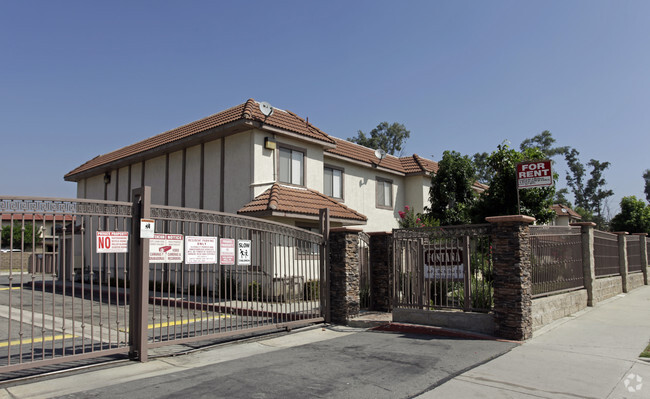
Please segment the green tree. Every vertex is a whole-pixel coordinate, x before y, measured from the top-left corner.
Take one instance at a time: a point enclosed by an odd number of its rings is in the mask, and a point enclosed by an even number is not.
[[[650,203],[650,169],[646,169],[646,170],[643,174],[643,180],[645,180],[645,191],[644,189],[645,194],[645,198],[648,203]]]
[[[475,208],[474,221],[478,223],[484,222],[485,217],[492,216],[518,214],[516,164],[525,161],[543,160],[548,157],[538,147],[530,147],[521,152],[511,148],[506,144],[501,144],[488,158],[488,164],[494,173],[492,178],[488,183],[489,188],[481,196]],[[540,223],[545,223],[553,220],[554,214],[551,208],[555,191],[554,186],[519,190],[521,214],[532,216]]]
[[[525,139],[520,145],[520,149],[522,152],[529,148],[539,148],[549,159],[557,155],[563,155],[567,153],[571,149],[567,146],[561,147],[553,147],[556,141],[548,129],[531,138]]]
[[[489,165],[487,161],[490,154],[486,152],[476,153],[472,157],[476,173],[477,182],[478,181],[482,183],[487,184],[493,176],[493,172]]]
[[[554,204],[561,204],[567,206],[571,208],[573,207],[571,203],[566,196],[566,195],[570,194],[569,193],[567,188],[561,188],[563,189],[556,190],[554,200],[553,199]]]
[[[21,243],[24,243],[24,248],[27,249],[32,246],[35,237],[37,245],[40,241],[40,236],[34,234],[33,226],[31,222],[26,222],[24,225],[24,234],[22,230],[23,224],[19,221],[15,221],[13,225],[13,235],[12,232],[11,225],[7,225],[3,226],[1,236],[1,242],[0,246],[3,248],[8,248],[13,244],[13,249],[22,249]]]
[[[476,199],[476,195],[471,185],[476,181],[476,171],[472,161],[468,156],[464,156],[455,151],[445,151],[441,160],[438,164],[438,172],[432,175],[431,184],[429,195],[430,206],[425,209],[427,213],[427,220],[438,220],[441,225],[467,224],[471,222],[471,215]]]
[[[607,222],[603,214],[604,212],[606,199],[613,195],[613,191],[604,189],[606,182],[603,176],[603,172],[610,166],[610,162],[601,162],[592,158],[587,165],[591,168],[590,176],[587,180],[586,174],[587,168],[578,160],[579,152],[575,149],[570,149],[565,156],[569,170],[566,175],[567,184],[573,193],[576,206],[581,208],[593,215],[592,219],[582,219],[586,221],[594,221],[600,229],[604,228]]]
[[[623,197],[620,203],[621,211],[610,221],[610,228],[614,231],[626,231],[632,233],[650,233],[650,206],[646,206],[643,200],[638,199],[634,196],[629,196],[627,197]]]
[[[387,122],[381,122],[376,128],[372,130],[368,137],[363,131],[359,130],[356,137],[348,138],[349,141],[371,148],[378,149],[382,149],[387,153],[392,155],[401,156],[406,141],[410,136],[410,131],[406,129],[403,124],[397,123],[390,124]]]

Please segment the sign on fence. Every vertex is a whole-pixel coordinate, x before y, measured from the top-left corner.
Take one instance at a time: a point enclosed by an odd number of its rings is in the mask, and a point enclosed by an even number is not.
[[[220,265],[235,265],[235,239],[221,238],[220,241]]]
[[[183,263],[183,244],[184,240],[182,234],[154,234],[154,238],[149,240],[149,263]]]
[[[128,253],[128,232],[104,231],[96,231],[96,253]]]
[[[544,187],[553,186],[553,177],[550,160],[545,160],[543,161],[536,161],[522,162],[517,164],[517,187],[520,189],[527,188]]]
[[[431,246],[424,250],[424,268],[425,278],[430,279],[460,280],[464,279],[463,249],[457,247],[445,248],[438,248]]]
[[[217,264],[217,241],[216,237],[188,236],[187,235],[185,243],[185,264]]]
[[[237,243],[238,248],[237,255],[237,265],[251,265],[251,240],[238,240]]]

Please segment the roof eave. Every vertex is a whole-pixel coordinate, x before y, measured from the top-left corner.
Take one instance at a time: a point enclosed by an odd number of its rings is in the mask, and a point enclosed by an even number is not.
[[[181,139],[169,143],[163,144],[157,147],[125,157],[75,173],[70,172],[63,177],[65,181],[77,182],[85,178],[93,176],[154,157],[160,155],[177,151],[185,147],[203,143],[209,141],[255,128],[254,124],[250,120],[240,119],[235,121],[203,131]]]
[[[324,154],[327,157],[338,159],[343,161],[352,163],[358,165],[372,168],[373,170],[377,170],[382,171],[400,176],[406,176],[406,174],[402,172],[393,169],[385,168],[375,163],[356,160],[356,159],[325,151]]]

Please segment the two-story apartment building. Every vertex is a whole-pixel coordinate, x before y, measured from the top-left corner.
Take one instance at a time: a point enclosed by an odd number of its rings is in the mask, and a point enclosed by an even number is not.
[[[386,231],[398,226],[398,212],[408,205],[419,213],[427,203],[431,172],[437,171],[437,163],[417,156],[377,158],[374,150],[329,135],[290,111],[274,108],[271,113],[257,101],[250,99],[244,103],[210,116],[94,158],[65,175],[65,180],[77,182],[77,198],[129,201],[132,188],[148,185],[152,187],[152,203],[166,205],[222,211],[259,217],[307,228],[316,228],[319,208],[330,208],[332,226],[358,226],[367,231]]]

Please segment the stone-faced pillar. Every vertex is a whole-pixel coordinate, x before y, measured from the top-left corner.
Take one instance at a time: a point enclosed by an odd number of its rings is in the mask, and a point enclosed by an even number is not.
[[[388,232],[369,233],[370,239],[369,247],[370,255],[370,280],[372,283],[371,288],[371,309],[377,311],[388,312],[392,310],[392,299],[393,289],[392,285],[393,279],[393,272],[392,233]]]
[[[596,224],[592,222],[580,222],[576,223],[572,223],[571,226],[581,226],[582,248],[583,272],[585,289],[587,290],[588,299],[587,304],[589,306],[593,306],[595,305],[593,297],[594,291],[593,285],[596,278],[595,273],[594,242],[594,229]]]
[[[639,236],[639,240],[641,260],[641,266],[644,278],[644,285],[648,285],[648,264],[647,241],[647,233],[634,233]]]
[[[359,235],[360,229],[354,229],[338,228],[340,229],[330,229],[329,240],[330,274],[330,287],[331,319],[332,323],[339,324],[346,324],[349,319],[359,314],[360,308],[360,298],[359,285],[360,281],[359,268]]]
[[[622,289],[623,293],[628,293],[628,269],[627,248],[626,241],[628,232],[615,232],[618,236],[618,244],[619,264],[619,268],[622,281]]]
[[[485,218],[491,225],[491,233],[493,252],[493,263],[494,313],[496,328],[496,335],[504,338],[518,340],[525,340],[532,337],[532,277],[531,252],[529,238],[529,226],[535,219],[529,216],[519,215],[499,216]]]

